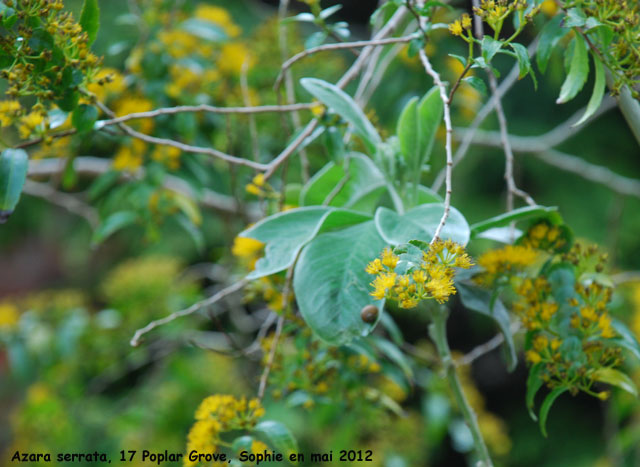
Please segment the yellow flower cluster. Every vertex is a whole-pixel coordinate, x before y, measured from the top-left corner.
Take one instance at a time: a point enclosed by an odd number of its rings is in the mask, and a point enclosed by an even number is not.
[[[549,300],[551,288],[547,280],[543,277],[538,277],[534,279],[527,278],[523,280],[519,287],[516,288],[516,292],[520,298],[519,302],[514,303],[513,308],[514,312],[519,315],[524,326],[528,330],[533,331],[545,328],[558,309],[557,303]]]
[[[478,265],[484,269],[484,273],[476,276],[475,280],[482,285],[490,286],[494,284],[497,279],[522,272],[536,261],[538,257],[538,253],[529,246],[509,245],[502,248],[491,250],[485,253],[478,258]]]
[[[567,244],[567,240],[563,235],[561,227],[550,224],[546,222],[541,222],[532,226],[527,232],[521,243],[524,246],[547,251],[557,251],[561,249]]]
[[[243,397],[238,399],[230,395],[214,395],[205,398],[195,412],[196,421],[191,428],[187,437],[187,453],[194,450],[203,453],[211,453],[215,452],[220,441],[220,434],[227,431],[253,428],[257,422],[265,413],[258,399],[247,400]],[[190,460],[185,455],[184,466],[193,466],[198,463]]]
[[[579,308],[579,312],[572,315],[570,325],[574,328],[579,330],[587,336],[591,336],[599,333],[601,338],[605,339],[615,337],[616,334],[612,326],[611,318],[607,310],[607,304],[611,301],[612,292],[611,288],[603,286],[596,282],[594,282],[587,286],[576,284],[575,288],[580,300],[573,298],[569,302],[572,307]]]
[[[394,271],[400,258],[389,248],[385,248],[380,257],[373,260],[365,268],[366,272],[376,276],[371,285],[375,290],[369,294],[379,300],[385,298],[399,302],[399,307],[408,309],[415,308],[423,300],[434,299],[440,303],[447,301],[449,296],[456,293],[453,281],[454,273],[454,267],[469,269],[473,264],[463,247],[450,240],[445,241],[437,240],[431,244],[428,251],[423,252],[423,257],[420,265],[412,268],[405,274],[398,274]]]
[[[472,22],[470,15],[464,13],[461,18],[449,24],[448,28],[451,33],[456,36],[462,36],[464,31],[470,31]]]
[[[18,324],[20,317],[19,311],[17,306],[12,303],[6,302],[0,302],[0,331],[5,330],[11,330]]]
[[[482,0],[479,7],[474,7],[474,13],[483,19],[498,35],[504,22],[512,12],[517,11],[522,15],[521,19],[524,23],[531,21],[532,17],[539,11],[540,6],[535,7],[525,16],[523,12],[528,8],[528,0]]]

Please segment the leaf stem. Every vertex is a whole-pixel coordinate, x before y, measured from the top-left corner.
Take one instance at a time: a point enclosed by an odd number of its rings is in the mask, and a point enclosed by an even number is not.
[[[446,373],[446,377],[457,403],[470,430],[473,438],[476,454],[479,460],[478,466],[487,467],[492,467],[493,464],[479,427],[476,414],[470,405],[465,395],[459,378],[457,374],[449,346],[446,334],[446,324],[449,312],[447,308],[443,306],[433,307],[430,311],[432,322],[429,327],[429,332],[431,337],[434,341],[442,364]]]

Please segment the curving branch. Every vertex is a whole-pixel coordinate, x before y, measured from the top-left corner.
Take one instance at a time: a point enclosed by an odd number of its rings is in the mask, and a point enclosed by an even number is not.
[[[138,346],[143,335],[162,325],[166,324],[181,317],[187,316],[196,312],[219,301],[225,297],[243,288],[248,283],[248,279],[243,279],[225,288],[204,300],[200,301],[185,309],[173,313],[163,318],[151,322],[144,327],[136,331],[130,342],[131,346],[136,347]]]

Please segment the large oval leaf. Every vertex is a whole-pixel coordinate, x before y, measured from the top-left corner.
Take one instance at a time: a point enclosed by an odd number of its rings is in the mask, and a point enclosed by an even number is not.
[[[313,78],[304,78],[299,81],[305,89],[316,98],[347,121],[353,128],[355,133],[362,138],[369,151],[372,153],[376,152],[377,146],[381,143],[381,139],[375,128],[367,118],[361,109],[351,97],[335,85],[319,79]]]
[[[387,208],[381,207],[377,210],[375,217],[375,224],[382,238],[388,243],[395,246],[415,239],[430,242],[444,213],[444,205],[435,203],[418,206],[401,215]],[[463,215],[456,208],[451,207],[447,221],[439,236],[443,239],[450,239],[462,245],[466,245],[470,237],[469,225]]]
[[[372,330],[373,326],[362,321],[360,314],[361,309],[368,304],[377,304],[369,294],[371,278],[365,271],[366,264],[379,255],[386,243],[379,235],[372,220],[338,231],[320,235],[307,245],[300,255],[295,269],[294,282],[294,290],[301,314],[313,331],[322,339],[333,344],[344,344],[356,337],[366,335]],[[382,309],[382,302],[377,302],[378,307]]]
[[[258,260],[254,270],[246,278],[253,279],[273,274],[284,270],[292,265],[301,248],[315,237],[326,223],[326,229],[355,224],[369,220],[369,216],[355,212],[325,207],[305,207],[279,213],[264,219],[248,229],[240,233],[239,236],[253,238],[266,244],[264,257]]]

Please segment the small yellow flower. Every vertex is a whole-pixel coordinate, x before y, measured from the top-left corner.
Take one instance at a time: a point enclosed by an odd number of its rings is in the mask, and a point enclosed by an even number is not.
[[[462,26],[464,29],[468,29],[471,27],[472,23],[471,17],[467,14],[466,13],[462,15],[461,22]]]
[[[246,237],[242,237],[236,236],[232,248],[232,254],[237,257],[246,258],[254,256],[258,254],[264,247],[264,243],[258,240],[252,238]]]
[[[14,305],[8,302],[0,303],[0,330],[5,329],[11,329],[15,327],[19,321],[20,317],[18,308]]]
[[[395,255],[391,249],[391,248],[387,247],[383,250],[382,257],[382,264],[392,269],[394,269],[398,263],[399,257]]]
[[[611,319],[609,315],[605,313],[605,314],[601,315],[598,321],[598,327],[601,331],[601,336],[604,338],[610,338],[615,337],[615,333],[612,327],[611,323]]]
[[[536,352],[532,350],[530,350],[526,352],[526,359],[533,364],[539,363],[542,359],[540,355]]]
[[[456,36],[462,36],[463,31],[463,27],[460,20],[455,20],[454,22],[449,24],[448,28],[451,33]]]
[[[375,275],[383,271],[383,266],[381,261],[378,257],[372,261],[366,266],[365,270],[368,274]]]

